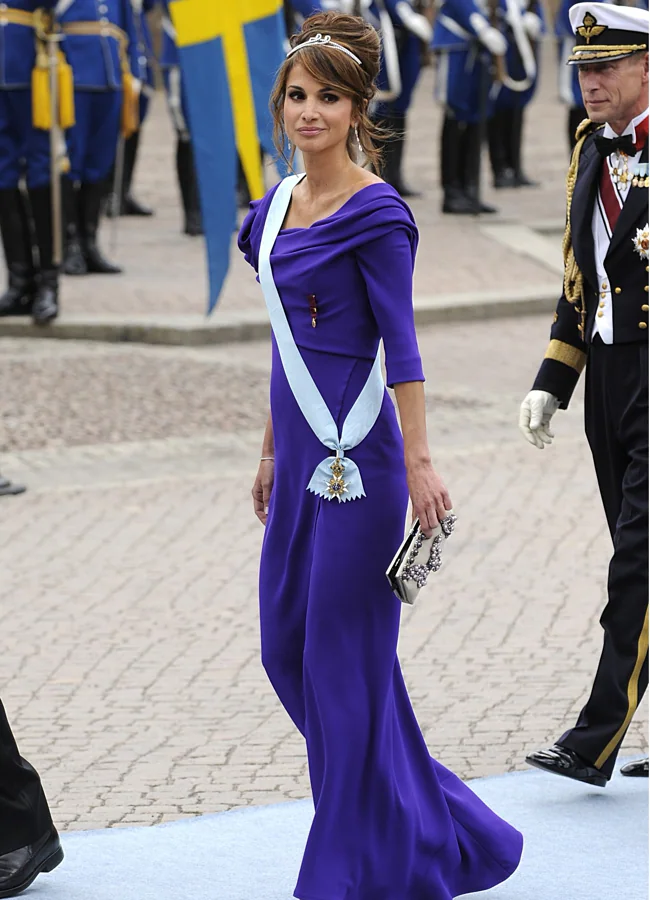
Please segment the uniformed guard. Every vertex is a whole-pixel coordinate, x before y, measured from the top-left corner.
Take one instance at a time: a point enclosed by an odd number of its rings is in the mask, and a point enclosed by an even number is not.
[[[505,56],[509,45],[498,27],[497,0],[489,8],[486,0],[444,0],[435,21],[432,48],[437,52],[435,98],[446,107],[441,137],[441,180],[444,192],[442,212],[461,214],[494,213],[496,209],[481,202],[479,196],[479,182],[482,136],[485,125],[494,111],[492,57],[499,59]]]
[[[39,776],[33,767],[20,755],[3,706],[0,700],[0,898],[14,897],[26,890],[41,872],[50,872],[62,862],[64,854],[51,815]]]
[[[408,188],[403,179],[402,166],[406,140],[407,116],[421,68],[422,44],[428,46],[432,38],[432,28],[427,18],[415,10],[413,0],[375,0],[365,9],[364,16],[382,33],[382,66],[377,82],[380,101],[373,112],[373,118],[392,135],[382,146],[384,165],[381,176],[404,197],[418,196],[418,192]]]
[[[580,374],[586,363],[585,425],[614,550],[609,569],[608,602],[601,618],[605,639],[591,694],[576,723],[550,749],[531,753],[526,759],[531,765],[593,785],[604,786],[611,777],[619,749],[648,683],[648,281],[650,240],[648,222],[648,36],[650,16],[645,10],[582,1],[570,9],[570,21],[576,40],[568,63],[578,66],[583,99],[590,118],[581,124],[567,180],[567,225],[564,243],[565,270],[564,287],[551,332],[551,341],[533,387],[521,407],[520,426],[527,439],[539,449],[552,442],[550,422],[557,409],[567,407]]]
[[[100,251],[97,241],[101,207],[108,188],[108,177],[116,160],[118,141],[124,141],[138,129],[139,84],[138,39],[130,0],[58,0],[55,12],[64,40],[63,49],[73,72],[76,123],[67,133],[71,169],[66,184],[67,210],[67,247],[64,271],[72,276],[92,273],[113,274],[122,272],[121,268],[107,260]]]
[[[498,90],[494,112],[488,123],[488,138],[495,189],[534,186],[538,183],[525,176],[522,164],[522,147],[525,110],[535,94],[538,82],[540,39],[544,30],[543,11],[539,0],[501,0],[500,8],[508,49],[504,62],[503,82]]]
[[[106,216],[113,217],[116,205],[120,215],[128,216],[149,217],[155,214],[153,210],[136,199],[132,192],[132,183],[137,159],[141,133],[143,124],[148,114],[151,99],[155,92],[155,68],[156,64],[151,32],[147,16],[155,5],[155,0],[130,0],[133,12],[135,28],[137,35],[137,62],[138,68],[137,77],[141,85],[139,100],[139,119],[138,128],[124,142],[123,170],[116,173],[121,184],[111,186],[120,191],[120,200],[118,205],[112,191],[106,207]],[[115,171],[112,172],[111,181],[115,182]]]
[[[555,24],[555,33],[558,39],[559,67],[558,87],[560,99],[568,108],[567,125],[569,145],[571,150],[575,147],[576,139],[575,135],[579,125],[587,116],[582,97],[579,81],[577,67],[567,65],[567,61],[572,54],[575,40],[569,17],[569,10],[573,4],[573,0],[562,0],[557,12]]]
[[[4,5],[0,12],[0,228],[8,274],[8,289],[0,298],[0,316],[32,314],[35,323],[44,324],[55,318],[58,312],[58,264],[55,260],[51,180],[52,159],[50,154],[48,75],[48,53],[44,40],[44,19],[37,11],[38,0],[17,0],[9,7]],[[44,116],[46,120],[35,123],[46,127],[35,127],[34,114]],[[32,91],[32,78],[40,94],[35,98]],[[24,176],[27,193],[19,186]],[[43,96],[39,91],[43,86],[42,76],[45,80]]]
[[[198,236],[204,234],[203,229],[200,199],[187,111],[187,105],[176,41],[176,33],[166,0],[161,0],[163,29],[161,54],[159,64],[162,71],[170,115],[177,135],[176,164],[177,174],[184,214],[183,233],[190,236]]]

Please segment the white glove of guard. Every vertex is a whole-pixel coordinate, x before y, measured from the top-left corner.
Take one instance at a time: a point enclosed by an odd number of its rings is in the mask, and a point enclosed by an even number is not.
[[[551,419],[560,406],[559,400],[549,392],[537,390],[532,390],[525,398],[520,408],[519,427],[527,440],[539,449],[544,449],[545,444],[551,444],[555,434],[549,429]]]
[[[508,45],[505,36],[497,29],[491,26],[485,18],[479,12],[474,12],[469,16],[470,25],[474,30],[478,38],[491,53],[496,56],[503,56],[507,53]]]
[[[525,11],[522,16],[522,20],[524,28],[531,40],[536,41],[541,37],[543,26],[542,20],[538,15],[531,11]]]
[[[433,30],[431,25],[426,17],[416,12],[406,0],[400,0],[396,5],[395,10],[405,27],[428,45],[432,41]]]

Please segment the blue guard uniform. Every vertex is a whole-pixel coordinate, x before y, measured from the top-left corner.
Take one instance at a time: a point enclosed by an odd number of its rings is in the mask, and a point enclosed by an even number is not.
[[[184,214],[183,234],[193,236],[203,235],[203,229],[198,186],[191,140],[187,103],[176,41],[176,33],[166,0],[160,0],[162,11],[162,43],[159,64],[162,71],[170,115],[177,135],[176,162],[177,174]]]
[[[51,205],[49,132],[33,128],[32,86],[32,72],[36,64],[36,9],[52,6],[52,0],[15,0],[0,9],[0,228],[8,274],[8,289],[0,298],[0,315],[32,314],[36,322],[42,324],[54,318],[58,310],[58,272],[53,260],[53,238]],[[38,248],[38,267],[30,234],[33,230]],[[18,186],[23,177],[26,185],[29,201]]]
[[[384,163],[383,178],[404,197],[417,196],[417,192],[407,188],[402,175],[402,166],[406,137],[407,116],[420,73],[423,44],[427,45],[431,41],[432,30],[429,21],[415,10],[412,0],[385,0],[380,4],[372,1],[364,16],[381,32],[383,46],[381,70],[378,79],[379,97],[386,97],[377,104],[373,117],[393,134],[393,138],[386,143],[383,149]]]
[[[126,139],[137,127],[139,78],[140,71],[137,30],[130,0],[59,0],[56,9],[57,23],[64,35],[63,50],[74,73],[76,124],[67,132],[71,167],[66,191],[68,231],[68,244],[64,269],[68,274],[117,273],[122,270],[104,258],[97,245],[97,233],[101,206],[107,190],[107,181],[115,161],[118,142],[121,133]]]
[[[156,63],[151,31],[147,15],[154,8],[155,0],[130,0],[133,13],[135,30],[137,38],[137,78],[141,85],[139,100],[139,127],[125,140],[124,151],[124,161],[119,208],[119,215],[136,216],[153,216],[153,210],[139,202],[134,196],[131,189],[138,152],[141,129],[148,113],[151,99],[155,92],[155,69]],[[113,196],[107,207],[106,214],[111,218],[115,212]]]
[[[481,0],[445,0],[436,17],[432,46],[437,55],[435,96],[446,107],[441,138],[441,179],[444,192],[443,213],[474,214],[481,212],[495,212],[494,208],[481,203],[479,196],[479,183],[481,148],[481,120],[490,118],[494,111],[495,99],[489,72],[491,56],[504,56],[507,51],[507,42],[500,29],[487,20],[487,4]]]
[[[489,148],[495,188],[531,186],[537,184],[524,174],[522,164],[522,148],[524,112],[534,95],[538,84],[538,67],[540,39],[544,31],[543,10],[538,0],[502,0],[500,10],[508,43],[505,66],[508,77],[513,81],[513,88],[502,84],[497,95],[494,113],[488,125]]]

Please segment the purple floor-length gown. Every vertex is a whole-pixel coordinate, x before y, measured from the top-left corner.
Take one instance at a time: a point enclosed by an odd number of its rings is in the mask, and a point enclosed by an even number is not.
[[[402,439],[392,401],[386,393],[379,418],[365,440],[348,454],[359,466],[367,497],[343,503],[321,499],[306,489],[314,470],[328,453],[309,427],[289,387],[274,341],[270,405],[275,445],[275,477],[263,546],[260,576],[262,661],[281,702],[306,740],[315,812],[295,892],[299,900],[444,900],[491,887],[508,878],[520,863],[522,835],[490,810],[460,779],[430,756],[411,706],[396,655],[400,607],[384,574],[403,536],[408,497]],[[339,211],[307,228],[281,230],[271,255],[273,275],[297,345],[339,428],[365,383],[382,337],[389,384],[423,379],[412,313],[412,273],[418,233],[409,209],[391,187],[377,182],[358,191]],[[239,246],[255,270],[266,216],[273,191],[252,205],[240,231]],[[316,295],[317,326],[312,328],[309,296]]]

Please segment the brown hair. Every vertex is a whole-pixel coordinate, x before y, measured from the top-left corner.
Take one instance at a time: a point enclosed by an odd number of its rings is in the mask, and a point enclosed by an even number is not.
[[[381,171],[381,152],[376,143],[387,136],[368,116],[368,107],[376,92],[375,82],[380,70],[381,44],[377,31],[361,18],[334,12],[315,13],[304,21],[301,31],[289,38],[292,49],[317,34],[330,35],[331,40],[347,48],[362,61],[362,66],[338,49],[316,44],[304,51],[299,51],[285,60],[278,72],[270,100],[270,106],[274,122],[274,143],[280,155],[291,167],[295,153],[294,147],[288,160],[285,154],[286,136],[283,115],[287,80],[292,67],[299,62],[312,77],[322,83],[330,85],[342,94],[351,97],[354,111],[358,117],[358,135],[363,152],[375,171]],[[347,144],[348,153],[354,161],[357,155],[356,137],[351,130]]]

